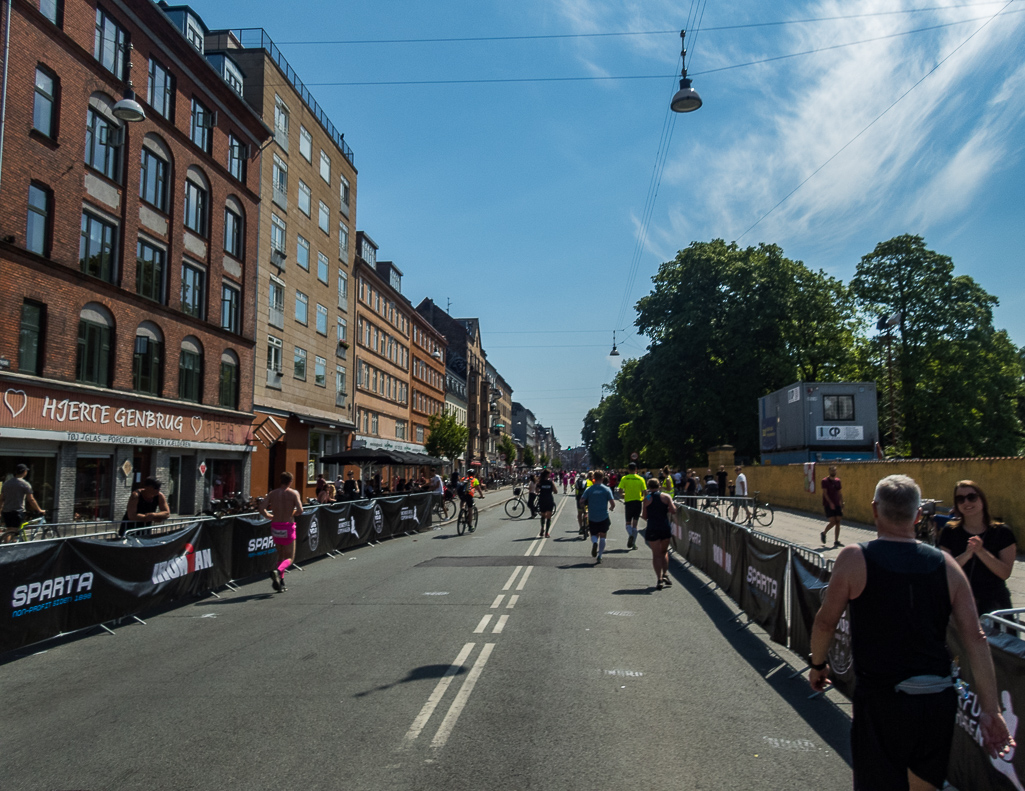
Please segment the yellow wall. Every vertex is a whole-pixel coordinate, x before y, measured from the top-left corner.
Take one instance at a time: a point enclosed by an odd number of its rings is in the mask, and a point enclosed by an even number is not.
[[[872,524],[871,502],[876,484],[882,478],[896,473],[911,476],[921,487],[924,497],[942,500],[940,508],[945,510],[952,505],[954,483],[965,478],[977,482],[986,493],[991,516],[1007,523],[1015,533],[1019,549],[1025,550],[1025,522],[1020,515],[1025,513],[1025,457],[1010,458],[852,462],[835,462],[843,487],[845,517],[858,522]],[[745,468],[751,492],[760,491],[760,496],[773,505],[815,512],[822,512],[820,480],[828,474],[829,461],[815,465],[815,493],[805,492],[804,465],[754,466]]]

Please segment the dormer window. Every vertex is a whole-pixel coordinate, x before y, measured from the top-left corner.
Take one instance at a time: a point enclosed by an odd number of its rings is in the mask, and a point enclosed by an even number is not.
[[[195,18],[191,16],[187,16],[186,21],[186,28],[185,32],[187,40],[195,47],[198,52],[204,53],[204,49],[205,35],[202,27]]]

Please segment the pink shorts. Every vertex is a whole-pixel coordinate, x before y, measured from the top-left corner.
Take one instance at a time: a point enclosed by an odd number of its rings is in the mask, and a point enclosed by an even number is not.
[[[293,522],[272,522],[271,527],[272,536],[276,545],[287,545],[295,542],[296,538],[296,524]]]

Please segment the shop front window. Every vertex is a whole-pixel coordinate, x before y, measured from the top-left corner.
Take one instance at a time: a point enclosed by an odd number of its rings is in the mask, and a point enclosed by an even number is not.
[[[239,460],[217,459],[207,459],[207,471],[205,480],[206,492],[206,501],[209,506],[210,500],[222,500],[242,491],[242,464]]]
[[[324,474],[327,479],[332,481],[336,479],[340,469],[339,464],[322,464],[321,457],[342,451],[342,439],[341,434],[317,431],[311,431],[309,435],[309,449],[307,469],[308,484],[314,484],[318,475]]]
[[[78,456],[76,467],[75,492],[74,499],[74,521],[109,520],[113,519],[111,497],[113,482],[113,460],[111,456],[95,457]]]
[[[41,508],[47,512],[48,521],[54,521],[53,509],[55,504],[54,499],[57,474],[57,461],[56,456],[23,456],[15,452],[10,452],[0,457],[0,482],[6,481],[9,477],[14,477],[17,464],[25,464],[29,469],[25,479],[33,488],[33,495]]]

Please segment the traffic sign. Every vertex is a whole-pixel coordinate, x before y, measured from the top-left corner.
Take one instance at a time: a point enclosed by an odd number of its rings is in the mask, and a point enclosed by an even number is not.
[[[632,452],[630,455],[630,459],[636,462],[639,458],[639,454],[636,452]]]

